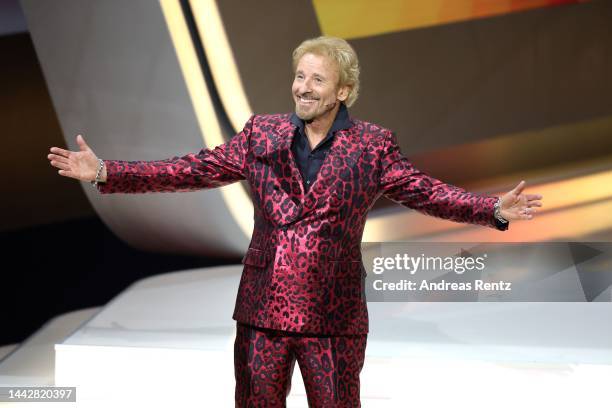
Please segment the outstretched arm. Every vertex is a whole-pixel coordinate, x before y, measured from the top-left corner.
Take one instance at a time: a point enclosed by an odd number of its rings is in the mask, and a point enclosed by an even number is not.
[[[504,223],[497,220],[494,216],[494,207],[499,198],[467,192],[463,189],[443,182],[428,175],[415,168],[401,153],[394,133],[389,133],[385,141],[382,163],[382,173],[380,181],[382,193],[392,201],[426,214],[458,222],[477,224],[501,230],[508,230],[509,222]],[[521,195],[524,182],[500,199],[500,214],[508,221],[522,219],[531,219],[535,210],[530,207],[541,206],[541,195]]]
[[[253,119],[252,115],[242,131],[234,136],[227,142],[212,149],[203,149],[198,152],[157,161],[137,161],[103,160],[104,166],[97,188],[102,193],[134,193],[191,191],[201,189],[218,187],[244,179],[246,176],[244,172],[245,160],[249,145]],[[49,156],[52,165],[60,169],[59,174],[85,181],[94,181],[99,160],[79,134],[77,139],[81,152],[73,152],[53,147]]]

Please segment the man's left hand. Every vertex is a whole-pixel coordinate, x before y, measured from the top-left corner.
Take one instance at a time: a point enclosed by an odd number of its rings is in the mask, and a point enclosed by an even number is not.
[[[508,221],[517,220],[531,220],[536,211],[535,207],[542,207],[542,203],[540,200],[544,197],[539,194],[521,194],[526,184],[527,183],[523,180],[512,190],[501,197],[500,204],[500,215]]]

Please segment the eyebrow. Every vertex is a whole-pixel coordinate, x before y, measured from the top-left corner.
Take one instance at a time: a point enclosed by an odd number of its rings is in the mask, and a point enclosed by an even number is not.
[[[313,76],[316,77],[320,78],[324,80],[328,79],[325,76],[318,73],[314,73]],[[304,72],[301,70],[296,70],[296,71],[295,75],[300,74],[304,75]]]

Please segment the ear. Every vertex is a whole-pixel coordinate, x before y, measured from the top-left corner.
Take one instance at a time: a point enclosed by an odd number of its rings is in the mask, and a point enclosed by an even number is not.
[[[347,99],[351,89],[351,87],[347,85],[340,87],[337,94],[337,99],[343,102]]]

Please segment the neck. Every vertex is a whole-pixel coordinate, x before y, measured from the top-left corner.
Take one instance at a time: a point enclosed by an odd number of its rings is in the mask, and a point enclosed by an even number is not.
[[[305,130],[307,131],[307,135],[311,135],[315,137],[325,137],[332,125],[339,109],[341,103],[337,103],[334,108],[322,115],[311,120],[305,122]]]

